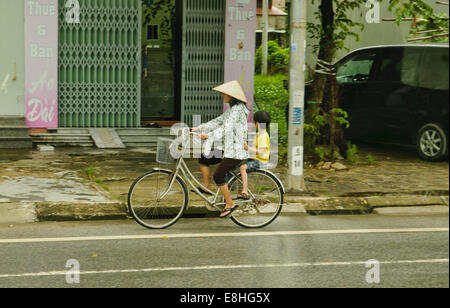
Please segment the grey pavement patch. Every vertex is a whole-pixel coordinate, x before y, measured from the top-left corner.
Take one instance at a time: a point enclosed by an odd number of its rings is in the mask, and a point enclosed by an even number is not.
[[[106,129],[98,128],[96,129],[89,129],[89,131],[97,147],[101,149],[123,149],[126,147],[125,146],[120,138],[114,129]]]
[[[14,204],[0,204],[0,223],[29,223],[38,221],[37,220],[35,204],[23,204],[25,203],[18,204]]]
[[[436,215],[449,214],[449,206],[422,206],[420,207],[398,207],[380,208],[374,209],[373,213],[380,215]]]
[[[303,205],[298,203],[299,204],[288,204],[284,205],[282,210],[281,215],[308,215],[308,214],[304,206]]]
[[[0,198],[6,198],[16,202],[77,202],[84,203],[88,202],[95,203],[108,203],[111,201],[97,191],[85,184],[65,179],[58,179],[38,178],[27,176],[23,177],[18,177],[12,180],[0,182]],[[81,195],[83,200],[79,200]]]
[[[52,146],[46,145],[38,145],[37,147],[38,151],[43,152],[54,152],[55,150],[56,149]]]

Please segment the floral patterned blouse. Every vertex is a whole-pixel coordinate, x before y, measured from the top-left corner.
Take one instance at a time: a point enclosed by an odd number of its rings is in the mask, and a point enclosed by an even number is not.
[[[247,160],[249,157],[248,151],[244,150],[244,144],[247,140],[248,130],[247,122],[250,112],[244,104],[238,104],[229,109],[221,116],[207,123],[200,126],[199,128],[202,134],[208,134],[209,138],[207,144],[210,148],[214,142],[217,148],[221,148],[224,152],[224,158],[240,160]]]

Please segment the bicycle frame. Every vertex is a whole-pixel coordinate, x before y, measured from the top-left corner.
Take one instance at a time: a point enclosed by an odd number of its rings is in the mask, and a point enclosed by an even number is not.
[[[186,163],[182,156],[178,161],[175,170],[170,170],[157,168],[153,169],[156,171],[160,170],[170,172],[173,174],[169,185],[166,191],[160,195],[160,199],[162,199],[168,194],[172,187],[175,181],[178,176],[182,177],[185,183],[189,184],[200,197],[210,205],[220,210],[223,210],[218,206],[224,206],[226,203],[219,203],[218,200],[221,195],[220,189],[215,193],[210,190],[203,185],[192,173]],[[201,193],[198,187],[211,194],[215,198],[208,197]],[[238,177],[236,173],[232,172],[233,176]]]
[[[173,174],[169,185],[167,189],[159,198],[159,200],[163,199],[169,192],[174,184],[177,177],[179,176],[184,180],[184,184],[189,184],[200,197],[210,205],[221,211],[223,209],[218,206],[225,206],[227,203],[218,203],[218,200],[221,195],[220,188],[215,194],[211,190],[205,187],[192,173],[184,160],[184,156],[188,148],[184,148],[180,157],[177,162],[175,170],[172,170],[156,168],[153,170],[157,171],[159,170],[169,172]],[[230,183],[234,177],[242,184],[242,180],[238,174],[234,170],[229,172],[234,176],[227,182]],[[198,187],[214,196],[214,198],[208,197],[201,193]],[[249,189],[249,195],[254,198],[256,197]],[[285,188],[281,183],[281,189],[284,194],[285,192]],[[276,177],[272,172],[265,170],[265,172],[269,173],[276,178]],[[187,134],[186,130],[183,130],[183,136],[186,136]]]

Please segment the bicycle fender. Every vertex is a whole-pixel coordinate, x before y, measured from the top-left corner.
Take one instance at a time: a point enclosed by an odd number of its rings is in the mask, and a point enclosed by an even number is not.
[[[175,171],[167,169],[156,168],[151,169],[154,171],[160,171],[172,173]]]
[[[269,174],[275,178],[278,179],[279,183],[280,183],[283,194],[286,194],[286,192],[283,182],[272,172],[268,170],[264,170],[260,169],[261,170],[268,174]]]

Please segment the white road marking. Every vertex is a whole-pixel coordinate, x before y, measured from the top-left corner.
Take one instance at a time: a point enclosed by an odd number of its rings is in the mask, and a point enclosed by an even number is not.
[[[97,271],[80,271],[80,275],[118,274],[133,273],[163,272],[184,271],[194,271],[217,270],[248,269],[280,268],[290,268],[313,267],[342,266],[361,266],[366,265],[367,261],[358,261],[356,262],[331,262],[309,263],[270,264],[229,265],[196,266],[192,267],[161,267],[142,269],[111,270]],[[411,260],[389,261],[378,262],[382,265],[392,265],[415,264],[442,264],[449,263],[449,259],[432,259],[428,260]],[[6,274],[0,275],[0,279],[9,278],[34,277],[57,276],[63,276],[67,274],[67,271],[53,271],[49,272],[32,273],[14,274]]]
[[[129,240],[169,239],[192,238],[200,238],[239,237],[254,237],[277,236],[295,236],[318,235],[334,235],[357,234],[370,234],[393,233],[422,233],[445,232],[449,232],[449,228],[405,228],[401,229],[366,229],[344,230],[325,230],[303,231],[290,231],[268,232],[249,232],[227,233],[210,233],[176,234],[142,235],[108,236],[78,237],[44,238],[0,239],[0,244],[36,243],[67,242],[94,241],[106,241]]]

